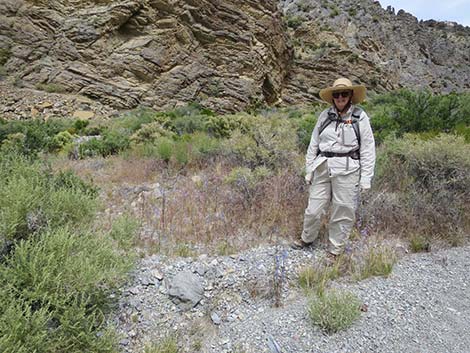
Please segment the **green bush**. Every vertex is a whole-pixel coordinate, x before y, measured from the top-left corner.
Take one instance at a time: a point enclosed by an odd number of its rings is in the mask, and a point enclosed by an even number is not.
[[[109,234],[113,240],[117,241],[119,248],[128,251],[132,249],[136,244],[137,240],[136,236],[139,225],[138,221],[134,218],[128,215],[123,215],[113,222],[112,228]]]
[[[49,83],[45,84],[43,83],[39,83],[35,85],[35,88],[39,90],[45,91],[49,93],[62,93],[66,92],[66,88],[62,85],[53,83]]]
[[[244,196],[243,198],[249,205],[253,201],[259,188],[260,184],[263,180],[271,175],[271,171],[263,166],[259,166],[252,170],[248,168],[244,167],[240,167],[234,168],[226,178],[225,181],[230,184],[239,192]]]
[[[325,331],[330,334],[348,328],[360,315],[360,301],[354,294],[347,292],[342,292],[334,290],[328,290],[330,291],[325,291],[323,295],[312,297],[308,305],[308,309],[309,315],[313,323],[321,327]]]
[[[78,178],[62,173],[55,175],[51,174],[38,162],[30,162],[24,157],[2,153],[0,157],[0,176],[2,180],[0,187],[0,234],[6,238],[12,240],[24,238],[46,227],[55,227],[67,224],[85,224],[91,220],[97,205],[96,200],[96,191]]]
[[[90,121],[88,120],[77,119],[73,124],[73,133],[79,133],[84,131],[89,125]]]
[[[160,122],[155,121],[150,123],[144,124],[131,136],[131,140],[135,143],[153,143],[159,139],[159,138],[164,137],[171,138],[175,136],[175,133],[166,129],[162,126]]]
[[[172,156],[173,152],[173,141],[167,138],[163,138],[157,141],[156,147],[157,153],[160,158],[161,159],[166,162],[169,162]]]
[[[8,121],[0,119],[0,144],[3,145],[6,140],[11,140],[13,136],[20,134],[24,135],[21,146],[17,145],[17,151],[29,155],[34,155],[41,151],[47,151],[54,148],[55,146],[54,138],[57,134],[70,128],[72,123],[68,121],[60,119],[53,119],[43,120],[39,119],[23,121]]]
[[[261,117],[253,116],[248,130],[244,133],[239,130],[235,131],[225,144],[225,153],[229,158],[233,158],[239,165],[243,165],[253,169],[259,166],[264,166],[271,169],[276,169],[291,166],[295,163],[297,138],[296,134],[290,122],[285,119],[279,118],[272,118],[268,119]]]
[[[406,133],[411,133],[433,132],[436,134],[440,132],[450,132],[455,130],[457,126],[461,125],[468,126],[470,123],[470,94],[466,93],[459,94],[453,93],[445,95],[436,95],[427,90],[413,92],[415,91],[404,89],[377,96],[373,98],[371,104],[366,106],[369,108],[372,117],[371,122],[377,142],[381,142],[388,136],[394,134],[399,137]]]
[[[16,247],[14,251],[0,267],[0,281],[6,284],[0,291],[0,333],[0,352],[85,352],[116,352],[115,339],[111,331],[106,328],[105,315],[110,305],[109,298],[110,291],[120,285],[130,267],[128,260],[115,252],[111,244],[105,237],[90,233],[76,234],[65,228],[43,233],[40,237],[21,241]]]
[[[429,252],[431,248],[430,240],[423,236],[417,235],[412,235],[410,238],[410,248],[413,253],[422,252]]]
[[[218,138],[226,138],[230,137],[232,133],[236,130],[240,130],[243,132],[249,130],[250,120],[250,116],[246,114],[236,114],[232,115],[228,115],[208,116],[205,120],[204,125],[204,129],[211,135]]]
[[[65,146],[69,145],[73,142],[74,136],[68,131],[61,131],[53,137],[52,141],[49,144],[49,148],[47,148],[51,151],[58,151],[62,150]]]
[[[178,348],[177,339],[175,336],[169,336],[161,341],[161,342],[154,344],[148,344],[144,349],[144,353],[176,353],[180,352],[180,349]]]
[[[101,156],[106,157],[106,156],[118,154],[118,153],[127,149],[130,145],[130,140],[128,136],[125,131],[121,130],[106,130],[100,138],[94,138],[79,145],[79,156],[82,158],[86,157]]]
[[[5,65],[7,61],[8,61],[11,56],[11,51],[8,49],[0,48],[0,66],[1,66]]]
[[[291,29],[296,29],[301,26],[304,21],[305,23],[305,18],[301,16],[294,16],[290,15],[292,16],[287,17],[286,23],[288,27],[293,28]]]
[[[457,233],[468,231],[469,224],[468,215],[470,200],[470,155],[468,151],[468,145],[463,138],[455,135],[443,134],[431,139],[423,140],[415,135],[405,135],[403,139],[387,139],[378,151],[376,186],[388,192],[383,197],[379,194],[367,207],[367,213],[373,222],[374,227],[407,234],[443,235],[447,240]]]

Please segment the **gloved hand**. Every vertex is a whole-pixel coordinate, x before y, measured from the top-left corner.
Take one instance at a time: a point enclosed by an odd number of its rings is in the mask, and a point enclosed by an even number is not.
[[[361,179],[360,182],[360,192],[363,193],[368,192],[370,190],[371,186],[371,181],[367,179]]]
[[[307,185],[311,185],[313,176],[313,172],[309,172],[311,173],[307,173],[305,176],[305,180],[307,184]]]

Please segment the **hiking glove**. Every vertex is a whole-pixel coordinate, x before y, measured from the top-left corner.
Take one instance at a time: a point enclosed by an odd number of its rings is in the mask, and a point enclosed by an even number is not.
[[[363,192],[367,192],[371,187],[371,183],[370,179],[362,178],[361,177],[360,184],[360,191]]]
[[[307,173],[305,176],[305,180],[308,185],[311,185],[313,174],[313,172],[309,172],[311,173]]]

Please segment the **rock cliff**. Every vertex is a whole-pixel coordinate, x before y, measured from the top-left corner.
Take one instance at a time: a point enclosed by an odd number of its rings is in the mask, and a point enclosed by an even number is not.
[[[447,23],[432,21],[419,21],[412,15],[402,10],[397,11],[390,7],[383,9],[378,1],[362,0],[354,2],[329,0],[287,0],[281,2],[289,35],[295,50],[292,67],[285,82],[283,97],[286,102],[291,103],[315,99],[320,88],[330,84],[334,77],[343,75],[365,84],[374,91],[381,92],[403,87],[416,88],[428,88],[436,92],[464,91],[470,89],[470,28],[453,23]]]
[[[9,94],[25,87],[30,97],[37,90],[84,96],[116,109],[127,109],[142,105],[160,109],[167,109],[189,102],[195,102],[220,112],[238,111],[264,104],[293,104],[309,102],[316,99],[320,88],[331,83],[336,76],[343,75],[365,84],[373,91],[381,92],[401,87],[426,87],[441,92],[469,90],[470,86],[470,28],[455,24],[431,21],[420,22],[413,16],[403,11],[385,10],[376,1],[364,0],[352,3],[340,0],[239,0],[0,0],[0,81],[0,114],[8,114],[8,107],[18,94]]]
[[[287,35],[283,30],[282,16],[274,2],[267,0],[258,1],[214,0],[130,0],[114,1],[32,0],[0,0],[0,18],[1,48],[8,56],[4,66],[5,71],[27,86],[50,85],[69,93],[78,93],[118,108],[131,108],[141,104],[163,109],[190,101],[197,101],[208,107],[222,111],[241,110],[259,102],[273,103],[279,99],[291,56]]]

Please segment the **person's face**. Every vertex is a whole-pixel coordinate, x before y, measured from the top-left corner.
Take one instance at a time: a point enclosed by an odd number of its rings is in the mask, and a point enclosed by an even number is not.
[[[341,91],[333,92],[333,99],[336,106],[340,111],[344,109],[344,108],[347,104],[349,100],[352,95],[352,91],[348,90],[349,91]]]

